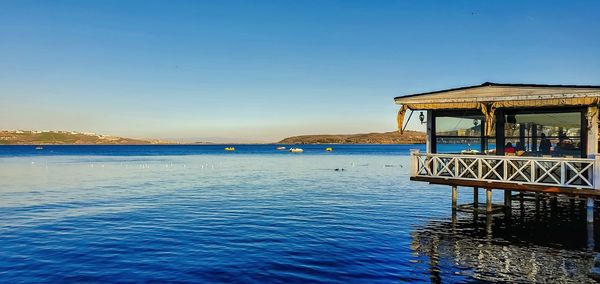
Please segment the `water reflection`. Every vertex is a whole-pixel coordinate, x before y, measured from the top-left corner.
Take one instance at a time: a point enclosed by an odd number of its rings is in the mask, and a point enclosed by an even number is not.
[[[502,214],[490,215],[459,212],[454,214],[452,220],[432,221],[423,227],[417,228],[412,234],[411,247],[415,256],[425,258],[430,268],[431,282],[443,282],[461,279],[466,282],[492,281],[525,282],[538,282],[585,283],[593,281],[587,274],[593,263],[594,247],[599,247],[594,235],[599,236],[596,230],[586,222],[585,201],[565,198],[543,198],[536,204],[535,200],[513,201],[512,214]]]

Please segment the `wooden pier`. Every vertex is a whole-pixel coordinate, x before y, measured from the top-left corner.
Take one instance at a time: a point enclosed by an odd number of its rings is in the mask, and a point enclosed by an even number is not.
[[[514,198],[521,204],[527,200],[540,203],[562,196],[586,201],[589,223],[593,222],[595,200],[600,197],[599,119],[600,86],[508,84],[485,83],[481,85],[395,97],[395,102],[401,106],[398,116],[398,126],[401,132],[405,129],[404,118],[407,111],[427,111],[418,116],[422,124],[427,124],[427,137],[426,154],[413,149],[410,156],[410,180],[450,186],[452,193],[452,210],[492,214],[502,212],[510,214]],[[473,202],[458,204],[458,194],[464,194],[466,187],[473,196]],[[492,201],[493,192],[498,190],[504,191],[504,200],[496,203]],[[480,190],[485,191],[485,203],[481,205],[478,198]],[[459,149],[459,145],[464,145],[464,149]]]

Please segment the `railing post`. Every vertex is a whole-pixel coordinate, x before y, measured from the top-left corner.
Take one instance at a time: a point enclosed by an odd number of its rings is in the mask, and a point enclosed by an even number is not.
[[[482,179],[483,170],[482,169],[482,160],[483,158],[481,157],[477,157],[477,175],[478,173],[477,179]]]
[[[530,167],[531,178],[530,182],[533,183],[537,182],[536,181],[536,162],[533,160],[530,161],[531,169]]]
[[[565,161],[560,161],[560,169],[561,173],[560,182],[562,186],[565,186],[567,181],[566,177],[566,173],[567,167]]]
[[[503,175],[503,180],[506,181],[508,180],[508,158],[507,160],[506,158],[501,160],[503,164],[503,172],[502,177]]]
[[[417,149],[411,149],[410,152],[410,176],[413,177],[417,176],[418,172],[419,158],[418,153],[419,155],[419,150]]]
[[[459,159],[461,159],[460,155],[459,157],[455,157],[454,159],[455,163],[455,170],[454,177],[458,177],[459,175],[459,165],[460,167]]]

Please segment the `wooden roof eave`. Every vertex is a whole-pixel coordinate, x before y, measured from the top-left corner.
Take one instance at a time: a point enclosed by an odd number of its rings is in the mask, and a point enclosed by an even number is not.
[[[558,94],[536,95],[507,96],[495,97],[491,98],[487,97],[452,98],[439,98],[433,99],[414,97],[409,97],[405,99],[401,97],[395,99],[395,103],[399,105],[439,104],[458,103],[488,103],[508,101],[544,100],[557,99],[566,99],[589,98],[600,98],[600,92],[592,92],[588,93],[562,93]],[[420,109],[416,109],[410,108],[414,110],[422,110]]]

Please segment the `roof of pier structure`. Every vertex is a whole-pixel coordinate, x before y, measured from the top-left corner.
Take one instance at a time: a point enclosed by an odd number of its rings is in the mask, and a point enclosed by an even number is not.
[[[600,105],[600,86],[582,85],[550,85],[528,84],[505,84],[487,82],[478,85],[395,97],[395,103],[401,105],[397,118],[398,128],[402,133],[405,113],[407,109],[417,110],[464,109],[479,109],[485,117],[488,125],[485,130],[486,135],[492,135],[494,115],[496,108],[524,108],[547,107],[582,106]]]
[[[582,85],[550,85],[528,84],[504,84],[487,82],[480,85],[471,86],[400,96],[395,98],[396,104],[405,105],[410,109],[447,109],[452,108],[475,109],[479,109],[482,102],[489,105],[493,103],[495,108],[502,107],[534,106],[571,105],[589,105],[598,103],[600,96],[600,86]]]

